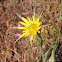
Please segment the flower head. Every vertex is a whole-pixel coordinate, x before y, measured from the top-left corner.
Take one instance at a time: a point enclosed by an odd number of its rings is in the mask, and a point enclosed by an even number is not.
[[[18,33],[15,35],[19,37],[22,35]]]
[[[46,46],[42,45],[42,49],[46,48],[44,47]]]
[[[33,20],[30,20],[29,16],[28,19],[28,20],[23,17],[22,18],[24,22],[22,22],[20,21],[21,24],[25,26],[23,27],[17,27],[17,29],[23,29],[22,33],[23,31],[23,33],[20,37],[20,38],[24,36],[25,37],[30,35],[32,41],[33,39],[33,37],[38,33],[36,32],[40,33],[39,29],[41,28],[40,24],[41,26],[41,22],[39,22],[39,18],[38,17],[36,21],[33,15]]]
[[[20,25],[17,26],[20,27]]]

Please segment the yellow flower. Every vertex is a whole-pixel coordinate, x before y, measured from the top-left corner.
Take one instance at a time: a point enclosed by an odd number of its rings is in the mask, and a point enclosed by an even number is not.
[[[36,32],[40,33],[39,29],[41,28],[40,24],[41,26],[41,22],[39,22],[39,18],[38,17],[36,21],[33,15],[32,18],[33,16],[33,20],[32,22],[28,16],[28,20],[23,17],[22,18],[24,22],[22,22],[20,21],[21,24],[25,26],[23,27],[17,27],[17,29],[23,29],[22,33],[23,31],[23,33],[20,37],[20,38],[24,36],[25,37],[29,36],[30,35],[32,41],[33,39],[33,37],[38,33]]]

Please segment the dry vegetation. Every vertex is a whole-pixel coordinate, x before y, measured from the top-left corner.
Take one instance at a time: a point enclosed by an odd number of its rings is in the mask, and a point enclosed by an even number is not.
[[[15,14],[18,14],[26,18],[29,17],[31,18],[32,14],[33,16],[34,10],[35,5],[36,7],[36,17],[38,17],[43,10],[43,13],[40,19],[41,22],[42,20],[42,25],[49,24],[50,24],[52,25],[43,29],[45,29],[47,30],[44,30],[44,33],[42,31],[41,37],[42,35],[43,40],[45,41],[44,44],[46,47],[44,50],[46,52],[51,44],[52,39],[55,38],[56,41],[57,39],[57,43],[59,40],[59,45],[56,51],[56,56],[55,54],[57,61],[58,62],[60,62],[62,60],[61,55],[62,41],[61,37],[62,33],[62,18],[60,18],[62,15],[61,4],[61,0],[0,0],[0,62],[31,62],[30,59],[30,50],[28,42],[24,37],[20,39],[17,43],[13,42],[18,38],[16,35],[16,33],[22,33],[22,31],[17,29],[12,29],[9,27],[18,26],[18,22],[21,21],[23,21]],[[36,43],[37,41],[36,46],[33,39],[33,42],[29,42],[31,43],[31,53],[33,62],[38,62],[36,61],[35,60],[38,55],[38,58],[39,62],[40,62],[40,55],[39,48],[37,40]],[[48,33],[48,35],[46,32],[48,31],[50,31],[50,35],[49,32]],[[58,35],[59,31],[60,29],[60,35]],[[46,34],[45,36],[45,32]]]

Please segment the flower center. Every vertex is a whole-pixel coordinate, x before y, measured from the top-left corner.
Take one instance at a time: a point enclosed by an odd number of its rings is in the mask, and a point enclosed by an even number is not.
[[[35,24],[31,24],[29,27],[29,32],[34,35],[36,35],[37,29],[37,25]]]
[[[32,31],[36,31],[36,27],[38,27],[34,24],[31,24],[30,27],[31,31],[34,30]]]

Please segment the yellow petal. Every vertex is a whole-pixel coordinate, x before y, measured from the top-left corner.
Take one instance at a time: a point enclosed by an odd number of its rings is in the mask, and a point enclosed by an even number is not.
[[[42,27],[38,27],[38,29],[36,30],[38,30]]]
[[[28,16],[29,23],[30,22],[31,23],[32,22]]]
[[[37,32],[40,33],[40,31]]]
[[[17,27],[17,29],[27,29],[24,27]]]
[[[31,34],[29,32],[28,30],[21,31],[24,33],[25,32],[26,33],[25,37]]]
[[[26,26],[26,24],[20,21],[21,24],[25,26]]]
[[[29,24],[28,20],[23,17],[22,17],[24,22],[28,24]]]
[[[32,16],[33,18],[33,22],[35,22],[35,20],[34,16]]]
[[[39,22],[39,18],[37,18],[36,22],[38,23]]]
[[[37,26],[41,25],[40,21],[37,25]]]
[[[25,36],[26,37],[31,34],[27,32]]]
[[[25,30],[21,32],[23,32],[23,33],[27,31]]]
[[[31,40],[33,40],[33,35],[31,35]]]
[[[21,38],[27,33],[23,33],[20,37]]]

